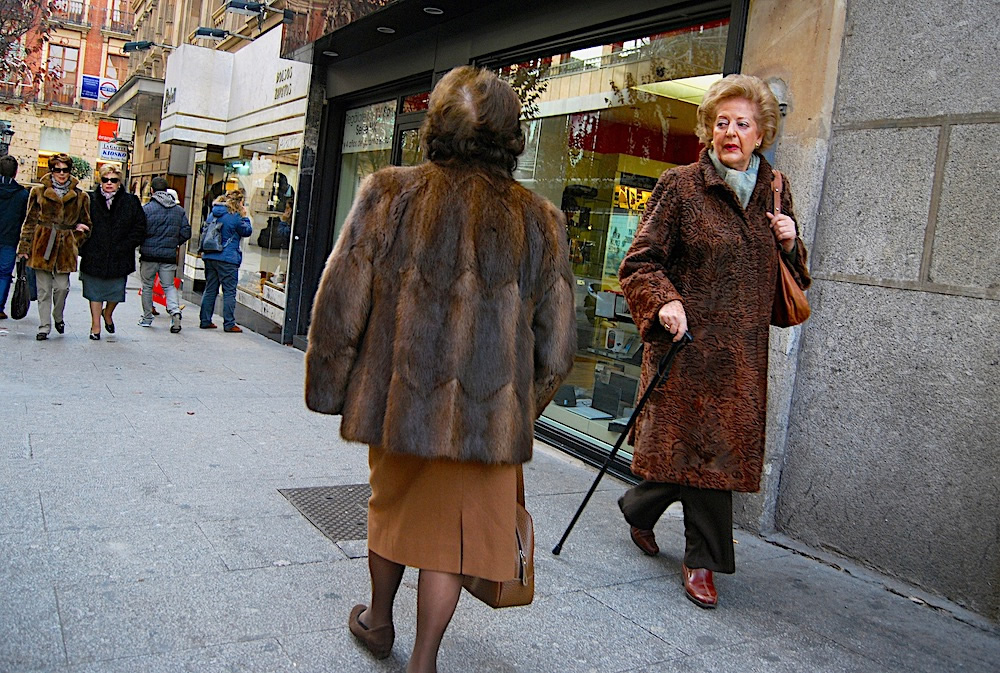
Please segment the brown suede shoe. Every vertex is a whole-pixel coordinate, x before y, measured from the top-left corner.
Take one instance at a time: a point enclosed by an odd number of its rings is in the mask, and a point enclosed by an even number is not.
[[[650,530],[642,529],[630,525],[630,536],[635,545],[641,549],[644,554],[651,556],[655,556],[659,554],[659,549],[655,539],[654,531]]]
[[[359,604],[352,609],[349,618],[349,630],[369,651],[377,659],[385,659],[390,655],[394,641],[394,626],[391,622],[382,626],[371,629],[359,621],[360,614],[366,610],[367,606]]]
[[[687,597],[698,606],[707,609],[712,609],[716,607],[718,599],[714,584],[712,571],[704,568],[689,569],[682,563],[682,570],[684,578],[684,587]]]

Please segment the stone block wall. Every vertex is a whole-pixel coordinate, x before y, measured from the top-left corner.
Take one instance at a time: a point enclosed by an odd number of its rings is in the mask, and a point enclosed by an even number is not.
[[[902,5],[874,0],[848,0],[828,149],[813,243],[813,317],[802,330],[783,450],[774,522],[777,529],[810,545],[837,552],[944,597],[1000,622],[1000,341],[1000,210],[992,139],[1000,128],[1000,88],[995,85],[1000,59],[995,37],[995,3],[987,0],[958,3],[938,0]]]

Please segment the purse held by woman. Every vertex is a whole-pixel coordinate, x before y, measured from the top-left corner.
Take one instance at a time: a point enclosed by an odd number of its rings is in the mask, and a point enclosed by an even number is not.
[[[12,319],[17,320],[23,319],[28,314],[30,302],[26,265],[28,260],[21,258],[16,263],[16,276],[13,294],[11,304],[11,315]]]
[[[810,317],[811,310],[804,292],[799,286],[788,267],[783,255],[779,251],[779,272],[777,276],[776,289],[772,309],[770,324],[780,327],[789,327],[800,324]],[[776,216],[781,213],[781,195],[783,188],[783,182],[781,173],[775,169],[772,184],[774,203],[773,212]]]
[[[518,575],[513,579],[505,581],[494,581],[465,575],[462,586],[472,595],[493,608],[500,608],[527,605],[532,602],[534,590],[534,538],[532,518],[524,506],[523,468],[519,465],[517,469],[517,509],[515,527],[515,532],[518,548]]]

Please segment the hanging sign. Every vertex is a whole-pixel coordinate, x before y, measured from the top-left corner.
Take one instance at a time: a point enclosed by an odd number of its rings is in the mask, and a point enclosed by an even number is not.
[[[105,161],[126,162],[128,157],[128,149],[124,146],[112,143],[101,143],[99,151],[99,159]]]
[[[106,101],[113,97],[118,90],[118,81],[114,79],[105,78],[89,75],[82,75],[81,81],[80,98],[83,99]]]
[[[110,142],[114,141],[118,130],[118,120],[99,120],[98,124],[97,139],[103,142]]]

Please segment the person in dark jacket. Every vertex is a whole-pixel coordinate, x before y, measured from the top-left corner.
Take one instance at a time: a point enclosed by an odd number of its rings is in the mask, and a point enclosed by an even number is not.
[[[100,175],[101,185],[93,194],[90,201],[92,227],[91,236],[81,249],[80,276],[83,286],[83,296],[90,301],[92,321],[90,340],[100,340],[101,331],[100,318],[104,319],[105,329],[111,334],[116,333],[112,315],[117,305],[125,301],[125,288],[127,276],[135,270],[135,248],[145,240],[146,218],[138,198],[122,188],[122,176],[116,166],[108,164],[101,168]]]
[[[29,193],[27,209],[18,245],[17,256],[26,259],[28,268],[34,270],[38,300],[39,324],[36,340],[47,340],[53,323],[57,334],[63,334],[66,328],[63,319],[65,303],[69,290],[69,274],[77,271],[80,247],[90,234],[90,201],[88,193],[81,189],[77,179],[71,175],[73,161],[67,153],[52,155],[48,160],[49,171]]]
[[[238,279],[238,271],[242,260],[241,239],[250,236],[252,232],[251,222],[247,216],[244,202],[245,196],[242,190],[238,189],[229,192],[216,199],[213,204],[210,217],[220,219],[222,223],[221,234],[224,248],[219,252],[206,252],[202,254],[205,266],[206,283],[200,310],[200,329],[214,329],[218,327],[211,321],[220,284],[223,291],[223,309],[224,331],[232,333],[242,332],[235,320],[236,290]]]
[[[20,230],[26,216],[28,196],[28,190],[16,182],[15,178],[18,168],[18,160],[9,155],[0,157],[0,320],[8,318],[5,309],[12,280],[12,271],[15,265],[17,247],[20,235]]]
[[[181,332],[181,312],[174,280],[176,275],[178,250],[191,237],[191,228],[186,214],[172,195],[168,193],[168,183],[163,177],[156,177],[151,180],[152,199],[142,207],[146,217],[146,237],[140,247],[140,274],[142,282],[142,296],[143,316],[138,325],[151,328],[153,320],[153,287],[155,278],[158,274],[166,297],[167,311],[171,318],[171,333]]]

